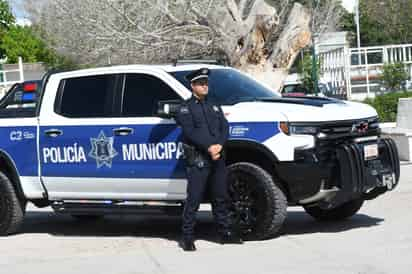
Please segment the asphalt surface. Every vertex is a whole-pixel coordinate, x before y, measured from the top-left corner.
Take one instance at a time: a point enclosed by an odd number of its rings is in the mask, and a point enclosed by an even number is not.
[[[51,274],[70,273],[174,273],[178,274],[225,273],[246,273],[250,274],[267,273],[354,273],[359,274],[412,273],[412,165],[403,165],[401,169],[401,179],[400,186],[392,192],[366,203],[357,215],[346,221],[335,223],[320,223],[315,221],[300,208],[291,208],[281,236],[272,240],[248,242],[240,246],[218,244],[210,212],[206,210],[202,210],[198,227],[197,253],[184,253],[178,247],[180,221],[178,217],[151,217],[115,216],[92,222],[83,222],[77,221],[68,216],[55,215],[50,209],[41,209],[29,208],[23,228],[20,234],[0,239],[0,274],[31,273]]]

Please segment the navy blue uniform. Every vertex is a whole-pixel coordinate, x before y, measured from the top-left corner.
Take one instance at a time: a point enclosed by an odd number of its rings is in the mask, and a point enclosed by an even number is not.
[[[218,224],[220,233],[229,232],[229,219],[227,205],[227,185],[226,181],[227,173],[224,157],[214,161],[209,157],[208,149],[211,145],[216,144],[224,145],[228,138],[228,123],[220,107],[211,103],[206,99],[201,101],[193,97],[183,103],[177,115],[176,119],[178,123],[182,128],[184,143],[194,146],[202,155],[204,160],[202,165],[191,165],[187,163],[186,168],[188,182],[187,189],[187,197],[183,214],[183,235],[186,237],[193,237],[195,223],[196,213],[203,198],[207,187],[209,187],[212,200],[212,207],[215,220]]]

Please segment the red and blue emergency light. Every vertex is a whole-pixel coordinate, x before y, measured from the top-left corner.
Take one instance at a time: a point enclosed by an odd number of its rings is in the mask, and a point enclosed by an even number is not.
[[[23,84],[23,89],[24,93],[22,97],[22,101],[26,102],[31,101],[35,101],[36,97],[37,85],[37,83],[32,82],[28,82]]]

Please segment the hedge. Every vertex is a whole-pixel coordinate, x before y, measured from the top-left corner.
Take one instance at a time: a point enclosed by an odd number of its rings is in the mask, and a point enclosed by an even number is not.
[[[381,122],[395,122],[397,114],[397,107],[399,98],[403,98],[412,97],[412,92],[393,92],[386,94],[374,97],[374,99],[370,98],[365,99],[364,102],[374,107],[378,113]]]

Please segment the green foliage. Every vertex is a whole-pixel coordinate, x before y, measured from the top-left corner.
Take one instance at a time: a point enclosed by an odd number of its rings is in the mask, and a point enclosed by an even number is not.
[[[7,1],[3,0],[0,0],[0,40],[1,42],[5,34],[9,29],[15,22],[15,19],[12,13],[9,5]],[[0,58],[4,58],[6,56],[5,55],[4,51],[0,48]]]
[[[309,91],[314,92],[314,82],[312,78],[312,72],[313,68],[312,63],[313,65],[312,56],[309,54],[305,54],[302,61],[298,64],[298,71],[299,75],[302,80],[303,84]],[[320,71],[320,61],[321,60],[317,59],[317,79],[319,79]]]
[[[53,50],[50,49],[43,41],[40,37],[38,29],[36,27],[26,26],[20,26],[15,24],[15,18],[12,13],[8,1],[4,0],[0,0],[0,58],[7,57],[9,63],[17,63],[19,55],[26,62],[44,62],[49,69],[67,69],[75,68],[75,64],[67,58],[59,55]]]
[[[51,57],[50,52],[46,48],[45,44],[38,38],[33,34],[31,27],[24,27],[16,25],[13,25],[4,35],[0,45],[0,49],[4,51],[5,54],[8,58],[8,62],[12,63],[16,63],[20,55],[25,62],[29,62],[48,61]]]
[[[18,57],[22,57],[25,62],[43,62],[48,69],[71,69],[76,68],[76,65],[69,59],[63,56],[58,55],[55,51],[47,47],[34,28],[29,26],[24,26],[12,25],[4,35],[2,40],[0,43],[0,51],[3,51],[9,62],[14,63],[18,62]]]
[[[11,25],[15,23],[15,19],[11,11],[8,1],[2,0],[0,0],[0,31],[7,30]]]
[[[395,44],[412,43],[412,1],[408,0],[378,0],[362,0],[360,3],[360,22],[361,42],[362,46],[371,46],[389,44]],[[340,25],[342,30],[349,31],[356,34],[356,27],[353,14],[346,14],[341,19]]]
[[[409,77],[406,69],[404,64],[400,63],[388,63],[383,65],[383,73],[381,77],[382,81],[383,79],[384,84],[389,90],[393,91],[401,88],[403,82],[407,80],[408,80]]]
[[[412,92],[400,92],[396,93],[389,93],[384,95],[378,96],[373,99],[368,97],[364,102],[374,107],[378,113],[381,122],[395,122],[397,114],[397,106],[399,98],[403,98],[412,97]]]

